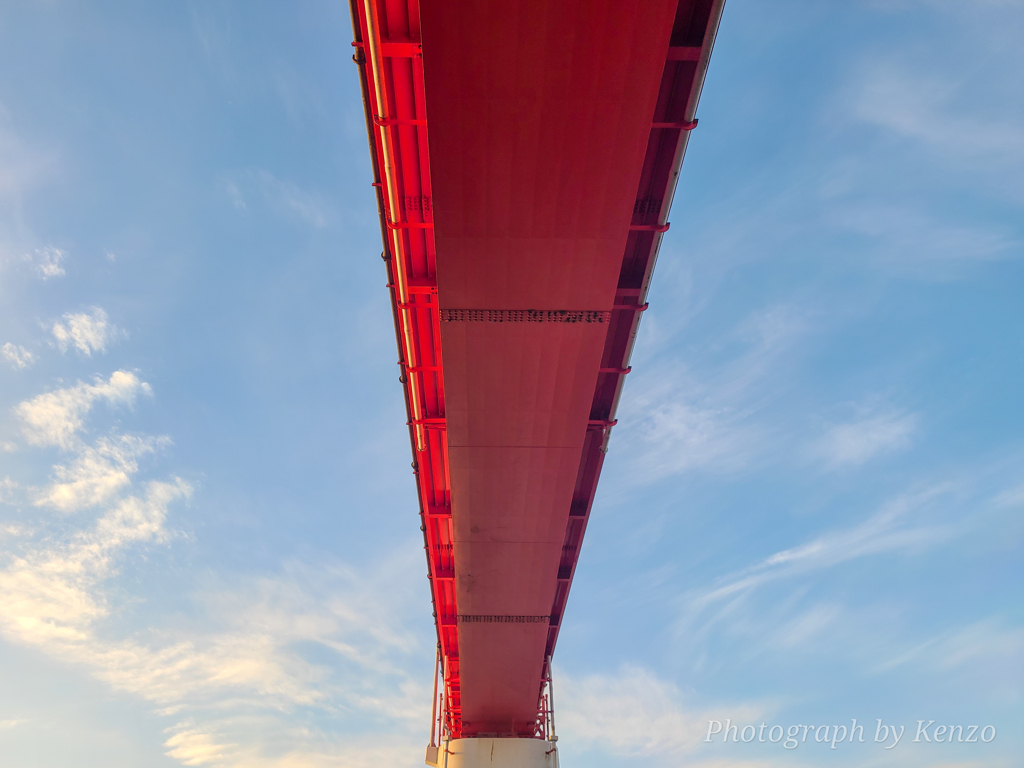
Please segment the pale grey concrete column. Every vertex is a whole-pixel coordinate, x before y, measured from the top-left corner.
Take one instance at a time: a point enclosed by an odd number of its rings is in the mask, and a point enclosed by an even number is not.
[[[438,750],[438,768],[557,768],[557,757],[554,743],[541,739],[517,738],[469,738],[447,741],[447,751],[443,743]]]

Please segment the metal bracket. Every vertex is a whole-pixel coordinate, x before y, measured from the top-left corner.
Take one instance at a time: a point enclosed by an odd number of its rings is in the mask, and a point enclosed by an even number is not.
[[[663,233],[669,230],[671,224],[667,222],[662,225],[630,225],[629,230],[632,231],[649,231],[659,233]]]
[[[685,131],[691,131],[696,127],[698,123],[697,119],[686,122],[658,122],[652,123],[652,128],[673,128]]]
[[[383,127],[401,125],[424,126],[426,125],[426,119],[388,118],[381,118],[377,116],[373,116],[373,121],[376,126]]]

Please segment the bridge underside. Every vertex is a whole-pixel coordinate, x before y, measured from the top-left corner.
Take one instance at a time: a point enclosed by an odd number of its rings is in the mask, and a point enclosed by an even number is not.
[[[722,4],[708,0],[517,0],[500,3],[459,0],[354,0],[356,61],[361,64],[384,235],[444,675],[444,725],[451,736],[539,736],[542,680],[555,643],[630,354]]]

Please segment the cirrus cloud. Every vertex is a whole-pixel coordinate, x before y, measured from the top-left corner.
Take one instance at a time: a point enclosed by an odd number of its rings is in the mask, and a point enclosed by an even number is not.
[[[35,249],[33,253],[27,253],[23,256],[23,260],[32,264],[37,275],[45,281],[53,277],[58,277],[66,274],[63,263],[67,255],[63,250],[53,247],[46,247],[39,249]]]
[[[14,411],[22,423],[22,431],[29,443],[38,446],[56,446],[66,451],[74,445],[77,433],[83,426],[83,419],[97,400],[104,400],[113,405],[121,404],[131,406],[140,394],[151,394],[151,387],[129,371],[119,370],[113,373],[107,381],[97,378],[93,384],[80,382],[74,386],[39,395],[16,406]]]
[[[93,352],[105,352],[108,344],[124,333],[108,321],[107,313],[99,307],[93,307],[90,312],[73,314],[68,313],[63,316],[64,322],[57,321],[52,328],[52,333],[59,348],[65,353],[72,346],[81,354],[91,356]]]
[[[4,344],[0,350],[0,354],[16,369],[24,369],[32,365],[36,361],[36,356],[27,349],[9,342]]]
[[[908,447],[920,421],[916,415],[893,412],[863,418],[859,420],[830,427],[818,443],[816,447],[831,468],[860,465],[879,455]]]
[[[54,466],[54,474],[57,480],[39,493],[34,502],[35,506],[47,506],[68,513],[103,503],[130,483],[130,476],[138,471],[138,461],[141,456],[151,453],[170,442],[168,438],[155,438],[122,435],[99,440],[95,446],[83,446],[71,464]]]

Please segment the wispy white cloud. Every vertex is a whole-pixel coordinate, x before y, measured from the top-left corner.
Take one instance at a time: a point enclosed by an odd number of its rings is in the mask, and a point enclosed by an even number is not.
[[[62,352],[73,346],[82,354],[89,356],[94,352],[105,352],[108,344],[124,333],[108,321],[107,313],[101,308],[93,307],[90,312],[63,315],[63,322],[57,321],[52,328],[52,334]]]
[[[956,676],[970,680],[972,688],[983,690],[986,695],[1007,702],[1019,700],[1019,681],[1024,671],[1024,627],[1008,625],[1003,617],[993,616],[974,622],[945,630],[921,642],[916,642],[897,649],[887,648],[880,662],[876,659],[872,671],[876,674],[890,674],[892,670],[904,667],[915,667],[927,673],[949,679]]]
[[[1024,244],[1012,210],[1001,216],[977,213],[1002,209],[1007,204],[1018,209],[1024,200],[1024,117],[1016,74],[1024,64],[1017,42],[1024,27],[1011,2],[954,3],[940,0],[905,5],[930,5],[943,26],[955,32],[946,44],[931,40],[928,45],[868,55],[863,66],[853,68],[849,86],[841,93],[842,109],[855,124],[877,128],[874,150],[877,172],[860,180],[869,184],[862,201],[833,207],[828,218],[838,227],[866,238],[876,255],[872,263],[889,271],[931,279],[959,278],[972,264],[1024,256]],[[951,67],[943,51],[953,40],[975,67]],[[878,191],[881,178],[888,178],[900,197]],[[915,187],[907,184],[909,178],[921,179]]]
[[[187,718],[169,730],[167,753],[187,765],[272,766],[379,765],[373,760],[398,758],[407,763],[423,746],[409,735],[429,717],[429,646],[401,627],[401,612],[394,610],[395,585],[403,603],[405,585],[411,582],[411,558],[391,559],[364,577],[346,569],[309,569],[295,565],[282,577],[252,579],[233,588],[204,594],[205,614],[196,628],[154,629],[142,635],[112,636],[103,623],[117,609],[104,586],[131,545],[167,541],[167,504],[188,494],[187,484],[151,482],[144,497],[130,497],[114,506],[90,528],[61,543],[50,541],[14,559],[0,575],[0,631],[10,639],[33,646],[149,703],[160,714]],[[289,715],[297,706],[328,714],[334,719],[353,714],[390,724],[388,746],[293,726]],[[312,645],[334,657],[332,664],[306,659],[303,649]],[[422,679],[408,675],[408,656],[422,655]]]
[[[13,497],[14,492],[19,488],[19,483],[8,476],[0,478],[0,502],[6,503],[10,501]]]
[[[36,274],[44,280],[65,275],[66,273],[63,264],[67,254],[62,250],[54,247],[45,247],[26,254],[22,258],[31,264]]]
[[[785,548],[701,586],[662,596],[679,610],[672,630],[678,649],[695,671],[709,674],[727,664],[751,664],[762,656],[783,664],[800,659],[841,659],[868,674],[886,674],[890,668],[908,666],[899,675],[942,672],[942,677],[986,697],[1004,699],[1010,695],[1006,672],[1024,664],[1021,630],[996,617],[978,622],[975,606],[955,606],[937,587],[917,595],[902,582],[892,591],[876,579],[880,571],[905,575],[907,567],[935,569],[935,549],[943,547],[943,558],[955,557],[983,542],[991,542],[993,529],[1012,536],[1005,524],[1014,519],[1003,499],[1013,498],[1013,491],[992,496],[978,490],[979,485],[1020,462],[1008,460],[1002,469],[988,466],[977,474],[962,475],[897,495],[860,522],[825,530],[798,545]],[[941,616],[946,629],[924,639],[915,619],[922,602],[935,601],[932,618]],[[1007,557],[1013,543],[1004,539],[992,554]],[[850,578],[873,587],[851,591],[842,586]]]
[[[990,666],[993,672],[999,673],[1008,669],[1015,669],[1019,673],[1024,671],[1024,626],[1007,627],[995,619],[988,619],[948,633],[933,647],[933,662],[942,669],[950,669],[981,661]]]
[[[237,184],[231,180],[225,183],[225,188],[231,200],[233,207],[239,210],[244,210],[248,207],[242,192]]]
[[[1024,507],[1024,485],[1020,485],[1002,492],[993,500],[997,507],[1011,508]]]
[[[60,391],[56,404],[32,400],[22,404],[23,417],[40,410],[47,416],[34,419],[40,444],[60,444],[77,452],[73,463],[53,467],[58,481],[38,494],[37,502],[67,511],[99,507],[99,515],[87,528],[54,528],[38,539],[22,528],[10,532],[14,538],[0,572],[0,631],[9,639],[38,648],[66,662],[82,666],[112,686],[170,710],[236,707],[279,710],[293,706],[349,707],[400,720],[420,718],[422,703],[430,698],[425,682],[411,679],[393,660],[421,650],[416,638],[401,627],[399,616],[388,612],[383,594],[403,594],[390,582],[413,567],[411,558],[381,564],[382,572],[361,576],[348,569],[321,569],[314,573],[295,566],[290,578],[248,580],[236,589],[208,592],[204,600],[213,628],[200,632],[154,629],[148,637],[112,636],[100,626],[117,609],[105,588],[131,547],[168,542],[172,535],[166,524],[170,504],[190,496],[190,485],[179,479],[146,482],[142,492],[125,495],[141,455],[151,452],[164,440],[123,436],[105,437],[92,448],[70,440],[94,399],[128,400],[144,387],[131,373],[119,380],[116,375],[109,381]],[[328,667],[306,659],[296,645],[316,644],[363,672],[360,685],[328,680]],[[183,736],[170,745],[175,753],[198,760],[196,738]],[[378,676],[392,682],[383,688],[370,682]]]
[[[1015,122],[960,109],[963,90],[969,85],[962,80],[914,73],[897,62],[877,62],[860,75],[861,91],[853,105],[857,118],[909,139],[920,141],[940,153],[949,161],[966,160],[1016,163],[1024,159],[1024,129]]]
[[[407,735],[390,734],[386,737],[364,735],[341,739],[320,735],[313,739],[309,729],[293,728],[283,735],[285,742],[268,751],[260,736],[280,729],[280,723],[271,718],[248,717],[227,719],[199,724],[187,720],[167,730],[172,734],[165,743],[167,754],[185,765],[213,765],[228,768],[373,768],[384,766],[420,765],[423,758],[423,742]]]
[[[178,724],[169,729],[165,747],[169,755],[185,765],[217,765],[229,768],[359,766],[414,762],[422,750],[419,727],[429,715],[431,640],[404,626],[409,606],[422,603],[413,574],[422,571],[422,557],[413,546],[360,571],[338,564],[286,565],[278,575],[245,577],[207,586],[195,594],[189,618],[135,632],[122,629],[127,605],[116,581],[133,551],[184,540],[168,522],[173,507],[191,496],[190,484],[176,478],[133,484],[141,458],[168,442],[166,438],[110,434],[87,446],[79,437],[95,401],[129,404],[149,387],[130,372],[118,371],[109,378],[48,393],[21,403],[15,410],[31,445],[56,445],[72,455],[52,469],[54,483],[42,489],[25,488],[12,479],[3,486],[39,505],[79,514],[79,525],[43,517],[32,527],[17,525],[0,528],[6,554],[0,560],[0,636],[45,653],[149,704],[160,716],[175,717]],[[390,734],[386,742],[371,736],[341,736],[314,728],[296,728],[290,714],[301,707],[339,721],[359,717]]]
[[[31,535],[31,529],[15,524],[8,523],[4,524],[0,524],[0,539],[7,538],[16,538]]]
[[[36,361],[36,356],[27,349],[21,346],[17,346],[10,342],[6,342],[0,350],[0,354],[16,369],[24,369],[31,366]]]
[[[55,465],[52,471],[57,481],[38,492],[33,503],[37,506],[48,506],[66,513],[74,512],[104,503],[129,484],[131,475],[138,471],[138,459],[171,442],[166,438],[155,438],[122,435],[100,439],[95,446],[81,446],[73,462],[67,465]]]
[[[809,333],[807,318],[793,307],[777,306],[758,311],[744,318],[723,340],[735,353],[721,361],[720,350],[700,350],[706,364],[687,368],[678,364],[659,364],[631,375],[638,379],[629,382],[617,415],[623,425],[615,431],[614,446],[631,457],[624,481],[631,484],[692,471],[728,472],[743,468],[762,457],[775,438],[771,428],[757,418],[777,382],[780,360],[793,352],[797,341]]]
[[[839,605],[827,603],[819,603],[781,623],[771,637],[773,644],[787,648],[795,648],[807,645],[816,641],[832,626],[840,619],[843,610]]]
[[[815,452],[824,457],[827,464],[833,468],[862,465],[874,457],[908,447],[918,426],[918,415],[899,412],[890,412],[862,418],[852,422],[835,425],[829,428],[815,446]]]
[[[164,745],[167,749],[166,754],[185,765],[193,766],[214,763],[222,763],[229,753],[239,750],[240,745],[235,743],[222,744],[218,743],[216,735],[200,729],[190,728],[188,724],[182,724],[179,730],[166,740]]]
[[[75,646],[88,639],[90,625],[109,611],[108,607],[97,591],[97,586],[110,575],[118,552],[131,543],[162,539],[165,535],[163,524],[170,502],[189,494],[188,485],[178,480],[171,482],[150,482],[143,497],[130,496],[116,503],[89,529],[75,533],[70,539],[18,555],[11,554],[4,569],[0,571],[0,624],[5,634],[24,643],[46,646]]]
[[[628,666],[611,675],[601,674],[575,679],[556,670],[557,720],[560,736],[572,742],[575,749],[598,748],[613,755],[629,757],[650,756],[677,757],[699,751],[710,719],[746,722],[760,720],[768,714],[769,706],[748,702],[729,707],[701,708],[688,701],[676,685],[635,666]]]
[[[76,432],[83,427],[83,419],[97,400],[104,400],[111,404],[132,405],[140,394],[151,394],[151,388],[133,373],[121,370],[113,373],[107,381],[97,378],[93,384],[79,383],[74,386],[39,395],[16,406],[14,411],[22,423],[23,433],[30,444],[41,446],[51,445],[66,449],[71,448],[76,438]]]
[[[664,381],[632,396],[620,417],[629,429],[621,438],[629,443],[627,450],[634,458],[632,463],[638,474],[633,475],[636,480],[651,480],[698,469],[727,470],[742,467],[749,458],[747,447],[757,442],[751,440],[751,429],[742,422],[750,414],[725,404],[709,404],[699,392],[680,390],[679,382]]]
[[[935,501],[956,491],[957,485],[950,483],[943,483],[922,490],[901,495],[886,503],[875,513],[857,525],[826,532],[806,543],[774,553],[751,566],[724,576],[708,587],[688,592],[682,599],[685,624],[690,625],[699,614],[717,604],[726,603],[726,613],[736,607],[740,598],[770,582],[830,568],[855,559],[885,552],[904,551],[918,551],[949,538],[953,534],[948,526],[935,522],[914,523],[913,515],[927,509]]]
[[[1021,245],[1005,227],[979,223],[951,222],[946,218],[929,214],[901,202],[888,205],[869,203],[850,202],[828,208],[826,220],[838,228],[862,237],[869,244],[872,263],[890,272],[909,272],[921,277],[940,280],[959,276],[959,270],[970,264],[1009,258],[1018,254]]]

